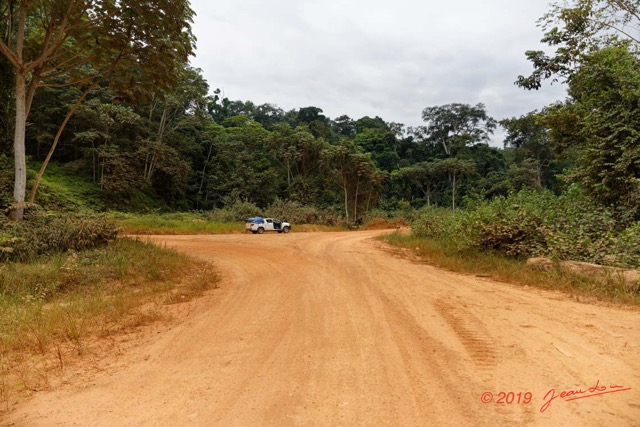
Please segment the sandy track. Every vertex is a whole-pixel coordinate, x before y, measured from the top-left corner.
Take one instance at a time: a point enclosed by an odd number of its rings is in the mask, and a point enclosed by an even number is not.
[[[288,235],[246,235],[158,237],[154,239],[216,264],[223,274],[223,283],[203,307],[183,318],[178,325],[122,355],[118,365],[107,368],[88,383],[71,383],[51,392],[39,394],[12,412],[1,424],[16,425],[193,425],[197,426],[372,425],[414,426],[435,425],[640,425],[640,312],[633,310],[579,303],[561,294],[524,289],[480,278],[450,273],[399,257],[370,237],[380,232],[353,232],[345,233],[292,233]],[[569,396],[553,398],[544,413],[540,410],[553,394],[568,392]],[[501,392],[508,393],[503,400],[512,403],[496,404]],[[488,399],[493,392],[493,403],[482,404],[481,399]]]

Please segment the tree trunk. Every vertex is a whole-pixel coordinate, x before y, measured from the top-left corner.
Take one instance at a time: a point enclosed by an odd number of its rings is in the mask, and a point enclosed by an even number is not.
[[[21,4],[19,11],[19,19],[17,31],[16,42],[15,58],[12,62],[16,75],[16,86],[15,90],[16,102],[14,141],[14,165],[15,169],[14,194],[13,200],[14,204],[9,213],[9,218],[15,221],[22,220],[24,213],[24,204],[26,192],[26,161],[25,144],[26,122],[28,112],[27,107],[27,95],[26,80],[28,71],[23,67],[23,52],[26,21],[26,4]]]
[[[456,174],[454,171],[452,181],[452,209],[455,210],[455,205],[456,187]]]
[[[354,214],[353,216],[354,222],[357,222],[358,218],[357,216],[358,212],[357,208],[358,206],[359,188],[359,184],[360,178],[359,176],[356,185],[355,197],[354,206]]]
[[[202,191],[204,184],[206,173],[206,169],[210,159],[212,152],[213,144],[209,143],[209,151],[202,170],[202,174],[198,191],[198,195],[200,195]],[[199,200],[196,200],[196,207],[199,207]]]
[[[16,115],[14,139],[15,180],[13,200],[15,204],[9,215],[10,219],[15,221],[23,219],[26,190],[26,165],[25,142],[26,116],[26,78],[24,74],[20,73],[16,73]]]
[[[448,145],[447,144],[446,140],[442,139],[444,140],[441,140],[442,145],[446,154],[449,155],[450,155],[450,150]]]
[[[349,220],[348,201],[348,192],[347,187],[348,189],[348,184],[346,180],[343,181],[344,197],[345,206],[346,220],[347,224],[349,224]]]

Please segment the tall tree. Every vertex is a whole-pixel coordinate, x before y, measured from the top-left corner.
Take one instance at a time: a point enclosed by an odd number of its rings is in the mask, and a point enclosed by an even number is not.
[[[583,64],[573,77],[569,85],[570,99],[549,109],[544,118],[544,124],[551,128],[551,138],[558,148],[566,155],[574,156],[577,162],[567,178],[586,188],[596,200],[605,205],[617,207],[628,220],[640,220],[640,104],[640,55],[627,41],[602,49],[584,57]]]
[[[386,125],[382,128],[365,128],[356,135],[354,139],[357,144],[363,148],[365,152],[371,153],[374,159],[380,168],[389,172],[394,169],[398,169],[399,157],[397,152],[399,144],[395,135]]]
[[[504,141],[504,146],[515,150],[515,162],[518,168],[531,178],[529,185],[541,188],[550,185],[555,171],[552,167],[556,157],[553,152],[549,135],[549,129],[541,124],[541,114],[535,111],[520,117],[500,120],[500,124],[507,132]]]
[[[192,119],[198,115],[203,115],[206,107],[206,100],[208,85],[202,76],[201,71],[184,65],[179,71],[179,82],[169,91],[161,90],[153,94],[150,102],[146,106],[146,111],[141,111],[146,117],[146,130],[144,139],[141,144],[140,152],[144,167],[143,175],[145,182],[151,185],[155,172],[177,170],[170,165],[177,159],[177,153],[168,141],[172,135],[181,128],[190,126]]]
[[[442,175],[447,177],[448,180],[451,187],[452,195],[452,209],[456,210],[456,197],[458,188],[463,177],[473,174],[476,169],[474,164],[469,161],[456,158],[448,158],[441,160],[437,160],[434,165],[435,170]]]
[[[397,172],[399,176],[411,182],[411,184],[418,188],[425,198],[427,206],[432,206],[434,194],[437,186],[437,180],[439,173],[436,167],[437,163],[435,162],[421,162],[410,166],[402,168]]]
[[[455,103],[425,108],[422,113],[422,118],[426,125],[422,129],[430,142],[441,145],[448,156],[452,155],[452,147],[456,145],[465,146],[489,140],[496,127],[496,121],[487,114],[484,104],[480,103],[473,106],[466,104]]]
[[[216,166],[207,170],[203,191],[207,195],[204,202],[219,207],[241,200],[248,200],[264,208],[276,198],[280,176],[275,164],[269,155],[269,146],[268,141],[271,134],[258,123],[244,116],[239,116],[225,120],[224,128],[217,128],[213,134],[212,151],[209,163]]]
[[[342,192],[342,202],[344,207],[345,217],[348,224],[356,223],[360,218],[378,198],[381,192],[383,183],[386,178],[386,173],[377,168],[370,153],[363,153],[361,149],[351,141],[342,139],[339,144],[330,146],[323,151],[322,160],[326,173],[333,177]]]
[[[538,21],[544,32],[544,37],[540,40],[556,50],[551,56],[540,50],[526,52],[527,59],[533,63],[534,70],[530,76],[518,76],[516,84],[526,89],[539,89],[544,80],[567,82],[581,66],[584,58],[592,52],[610,44],[616,40],[623,39],[629,41],[636,46],[640,44],[640,38],[638,31],[640,27],[640,2],[636,0],[570,0],[552,4],[549,11]]]
[[[9,118],[13,116],[14,98],[14,84],[13,67],[3,55],[0,55],[0,85],[0,154],[9,154],[11,151],[11,136],[13,133],[12,120]],[[11,39],[13,31],[13,26],[11,21],[0,19],[0,39],[6,43]],[[5,8],[9,7],[9,0],[0,0],[0,17]]]
[[[317,107],[310,106],[308,107],[300,108],[297,115],[297,123],[300,124],[307,125],[314,137],[318,138],[322,137],[326,139],[330,139],[332,132],[329,124],[329,120],[326,116],[322,114],[323,110]]]
[[[15,119],[14,148],[15,174],[13,219],[21,219],[26,190],[25,127],[37,87],[57,84],[56,78],[66,76],[66,84],[82,86],[88,91],[106,77],[111,84],[121,83],[128,94],[134,96],[152,88],[170,86],[175,80],[174,70],[177,63],[184,63],[192,52],[194,39],[189,29],[193,13],[187,0],[168,2],[160,0],[132,0],[125,2],[114,0],[18,0],[8,2],[0,12],[0,20],[12,28],[6,40],[0,40],[0,52],[12,66],[15,79]]]
[[[347,115],[343,115],[333,120],[331,124],[334,132],[341,136],[346,137],[354,137],[357,131],[355,121]]]

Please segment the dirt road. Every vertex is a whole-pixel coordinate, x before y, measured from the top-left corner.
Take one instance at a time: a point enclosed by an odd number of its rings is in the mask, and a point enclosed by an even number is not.
[[[547,425],[640,426],[640,315],[639,311],[576,302],[567,296],[493,282],[487,279],[455,274],[402,258],[371,237],[381,232],[349,232],[341,233],[292,233],[288,235],[245,235],[158,237],[154,239],[216,264],[223,275],[222,287],[201,300],[200,307],[182,318],[176,326],[129,350],[88,382],[80,380],[35,397],[17,408],[3,423],[14,425],[142,426],[147,425],[240,426],[306,426]]]

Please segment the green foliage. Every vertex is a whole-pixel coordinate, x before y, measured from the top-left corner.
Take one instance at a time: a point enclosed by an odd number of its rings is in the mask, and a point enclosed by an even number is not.
[[[286,201],[278,198],[266,209],[267,216],[276,218],[295,224],[313,224],[326,223],[321,212],[318,208],[311,206],[307,206],[295,201]]]
[[[11,203],[11,188],[12,190],[14,176],[13,161],[8,157],[4,154],[0,154],[0,205],[5,206]]]
[[[192,234],[221,234],[244,231],[244,225],[230,217],[228,212],[215,211],[210,213],[197,212],[189,213],[164,213],[136,214],[117,212],[111,212],[106,217],[115,222],[122,233],[134,235]]]
[[[615,254],[612,260],[617,266],[640,266],[640,223],[636,223],[619,233],[616,238],[611,241],[612,254]]]
[[[575,275],[558,269],[543,272],[539,269],[528,268],[522,260],[512,257],[507,257],[497,251],[489,251],[483,248],[469,247],[461,248],[452,243],[450,237],[445,239],[437,239],[402,235],[398,233],[390,233],[381,238],[387,241],[411,251],[432,265],[458,272],[492,278],[496,280],[526,286],[563,291],[575,295],[585,295],[612,301],[634,304],[640,303],[640,294],[629,291],[619,282]]]
[[[474,236],[477,232],[472,234],[473,229],[470,222],[462,211],[454,211],[444,208],[430,207],[426,207],[418,212],[418,218],[412,223],[412,234],[418,237],[426,237],[441,240],[448,240],[450,245],[459,249],[467,247],[473,244],[474,240]]]
[[[74,212],[83,211],[87,212],[104,211],[107,207],[107,202],[99,186],[86,177],[84,161],[80,161],[64,165],[56,164],[49,165],[41,183],[39,189],[38,205],[49,211],[64,212]],[[34,162],[30,164],[33,170],[39,168],[40,164]]]
[[[497,124],[495,120],[488,115],[484,104],[480,103],[474,106],[466,104],[455,103],[446,105],[425,108],[422,113],[422,118],[426,125],[424,129],[431,144],[441,144],[447,155],[451,155],[456,148],[488,141]]]
[[[500,121],[507,133],[504,142],[505,147],[514,150],[514,160],[510,170],[510,180],[516,190],[520,190],[524,187],[551,188],[557,186],[555,175],[560,173],[560,162],[553,150],[552,142],[549,136],[548,128],[542,123],[543,114],[534,111],[518,118],[514,117]]]
[[[35,216],[16,223],[3,219],[0,223],[0,261],[20,261],[31,260],[42,254],[49,254],[74,250],[84,250],[104,245],[116,238],[117,232],[115,224],[102,217],[78,216],[67,215],[63,216]]]
[[[578,182],[602,205],[613,206],[630,221],[640,219],[640,129],[640,108],[638,104],[640,93],[640,60],[637,52],[631,51],[627,42],[602,49],[585,57],[583,66],[575,73],[569,85],[570,101],[549,110],[545,118],[552,130],[551,136],[561,150],[576,157],[576,164],[568,176],[571,181]]]
[[[533,63],[534,71],[530,76],[519,76],[516,84],[526,89],[540,89],[544,80],[570,82],[574,77],[575,72],[581,68],[587,55],[604,47],[617,43],[620,39],[629,41],[637,47],[640,43],[636,30],[640,22],[638,11],[638,2],[634,0],[570,0],[551,4],[550,9],[538,22],[545,32],[541,41],[556,49],[550,56],[543,51],[527,51],[526,56]]]
[[[340,198],[344,209],[346,223],[350,225],[361,221],[364,214],[377,203],[381,195],[383,183],[387,178],[387,174],[376,166],[371,153],[366,153],[352,141],[342,140],[339,144],[330,146],[321,153],[322,168],[332,179],[328,182],[333,182],[340,190],[342,194]]]
[[[453,246],[462,249],[472,247],[494,250],[514,257],[547,256],[563,260],[574,260],[629,267],[640,267],[640,243],[637,225],[625,230],[619,230],[612,212],[595,204],[583,191],[573,186],[568,192],[560,196],[556,196],[549,192],[522,191],[505,198],[497,198],[472,204],[464,211],[453,212],[441,209],[427,209],[414,224],[414,235],[421,237],[449,240]]]
[[[223,208],[215,209],[209,214],[210,218],[216,221],[225,222],[243,222],[248,218],[263,215],[262,210],[255,204],[246,200],[237,200]]]

